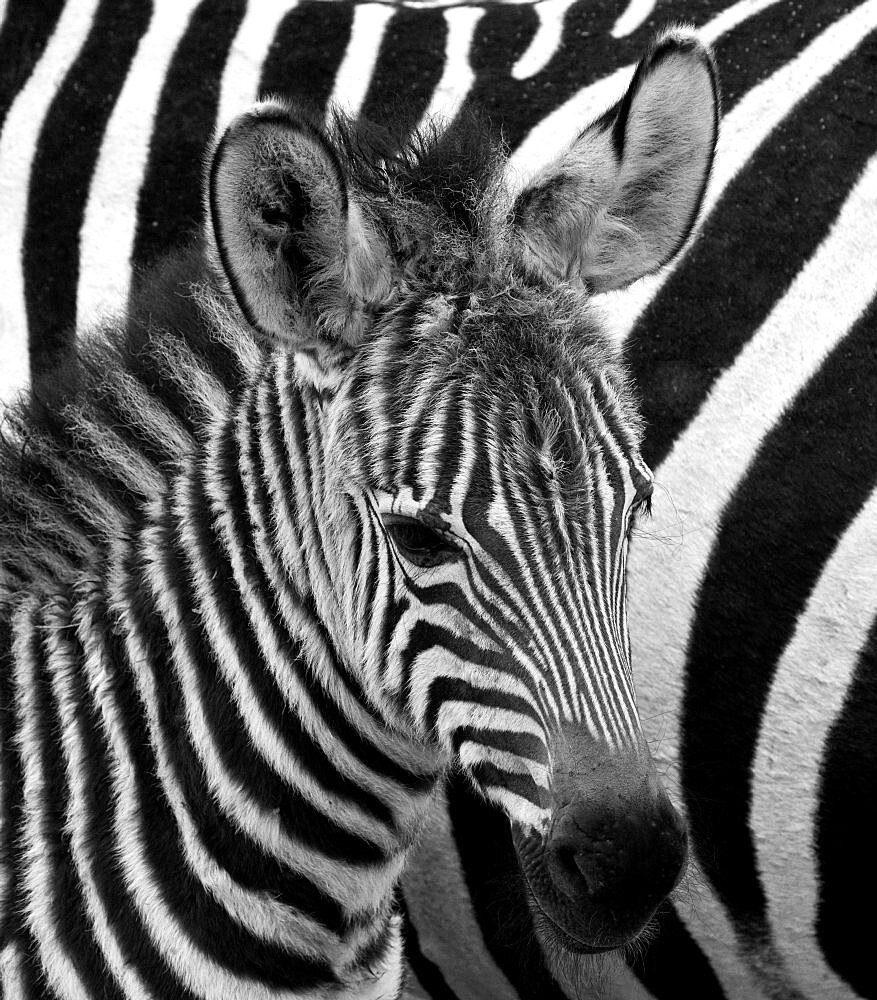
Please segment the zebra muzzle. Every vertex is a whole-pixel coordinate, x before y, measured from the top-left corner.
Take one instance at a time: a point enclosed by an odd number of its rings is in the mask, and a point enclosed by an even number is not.
[[[555,805],[553,820],[545,836],[514,830],[514,841],[540,932],[571,952],[596,952],[621,947],[637,936],[682,877],[688,854],[686,825],[662,788],[649,776],[632,786],[628,783],[561,799]]]

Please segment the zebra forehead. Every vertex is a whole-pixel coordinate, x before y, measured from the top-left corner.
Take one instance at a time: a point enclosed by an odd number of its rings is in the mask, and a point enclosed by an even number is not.
[[[351,380],[353,398],[379,394],[407,410],[425,394],[438,397],[453,387],[466,389],[466,395],[482,405],[487,401],[500,401],[509,412],[527,411],[537,421],[547,413],[554,421],[559,398],[581,397],[587,386],[600,382],[611,397],[611,405],[623,413],[633,429],[637,424],[636,409],[619,352],[602,332],[599,319],[585,293],[572,287],[542,289],[509,280],[471,286],[464,292],[451,294],[442,292],[408,297],[376,328],[354,364]]]
[[[432,478],[433,488],[449,488],[465,472],[473,497],[484,483],[483,497],[488,498],[491,468],[513,477],[527,502],[549,501],[550,509],[572,515],[590,505],[588,498],[594,467],[613,450],[616,467],[638,462],[641,425],[624,367],[577,295],[565,292],[550,299],[531,290],[525,296],[508,288],[503,295],[474,294],[462,304],[443,294],[432,295],[402,321],[399,317],[368,345],[356,361],[349,392],[357,445],[372,448],[372,460],[361,464],[369,486],[391,494]],[[466,455],[474,468],[464,472]]]

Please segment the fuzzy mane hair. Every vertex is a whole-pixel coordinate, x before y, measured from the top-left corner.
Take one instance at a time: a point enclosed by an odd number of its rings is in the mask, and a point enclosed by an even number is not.
[[[136,511],[162,490],[167,476],[194,448],[210,418],[230,404],[267,349],[237,321],[229,322],[231,309],[219,297],[201,237],[135,278],[134,290],[123,314],[107,318],[80,337],[73,348],[33,385],[29,397],[8,408],[0,423],[0,608],[8,606],[20,592],[61,589],[99,560],[104,545],[128,527]],[[328,128],[352,188],[359,191],[382,220],[396,255],[403,260],[438,227],[462,246],[471,242],[477,228],[477,208],[502,162],[501,148],[479,115],[462,116],[449,131],[434,123],[402,142],[397,128],[350,120],[335,113]]]
[[[460,114],[447,129],[440,120],[431,120],[407,138],[400,138],[400,129],[393,125],[379,125],[367,120],[352,120],[339,112],[333,113],[331,128],[350,180],[364,194],[383,200],[391,197],[437,208],[443,218],[472,234],[476,233],[478,220],[477,207],[493,185],[507,152],[488,119],[476,110],[471,109]]]

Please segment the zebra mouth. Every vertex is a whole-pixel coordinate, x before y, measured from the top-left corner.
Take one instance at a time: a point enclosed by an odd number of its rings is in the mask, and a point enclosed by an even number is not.
[[[537,936],[543,944],[548,941],[568,952],[585,955],[598,955],[616,950],[620,946],[615,944],[605,945],[584,942],[558,923],[546,910],[532,887],[526,871],[523,867],[522,871],[527,891],[527,898],[533,915]]]
[[[618,841],[607,835],[601,840],[592,839],[588,847],[568,843],[561,819],[546,837],[512,825],[512,837],[534,923],[544,950],[557,950],[584,955],[595,955],[622,948],[636,940],[678,878],[683,845],[674,826],[666,835],[672,840],[669,851],[637,851],[630,837]],[[655,837],[659,848],[665,838]]]
[[[615,950],[627,943],[628,938],[606,940],[610,935],[582,933],[584,927],[589,932],[600,923],[593,914],[580,907],[572,908],[556,887],[544,859],[545,845],[542,838],[527,834],[513,823],[512,834],[519,865],[535,927],[541,942],[571,953],[586,955],[596,955]]]

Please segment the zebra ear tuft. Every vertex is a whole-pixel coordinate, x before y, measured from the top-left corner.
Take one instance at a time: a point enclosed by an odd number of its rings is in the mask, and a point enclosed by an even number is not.
[[[623,287],[667,264],[681,249],[693,229],[709,177],[718,134],[719,101],[716,71],[711,53],[688,28],[673,28],[656,37],[635,71],[631,85],[621,101],[581,133],[572,146],[555,161],[541,170],[515,200],[514,219],[523,237],[525,266],[536,274],[551,279],[581,279],[596,293]]]
[[[362,339],[372,308],[390,294],[390,265],[385,246],[358,203],[350,195],[339,156],[320,125],[282,101],[263,101],[234,120],[219,138],[209,164],[205,193],[208,243],[215,266],[248,323],[265,337],[304,348],[325,340],[352,347]]]

